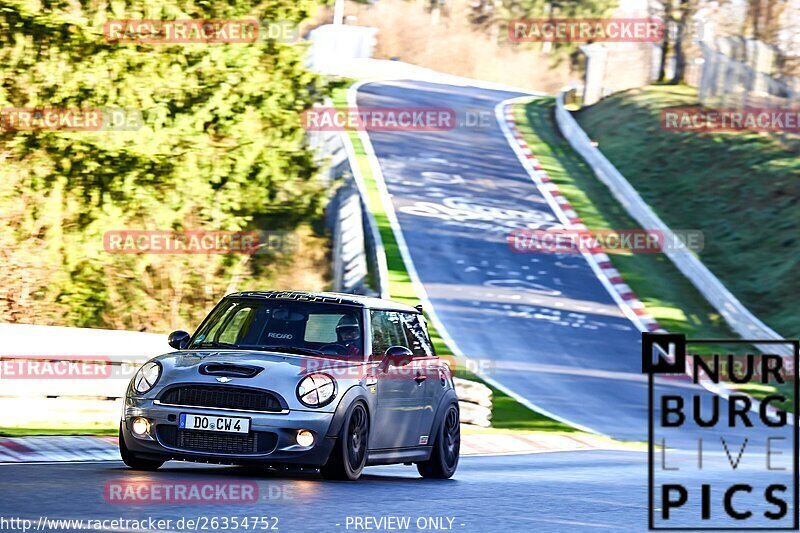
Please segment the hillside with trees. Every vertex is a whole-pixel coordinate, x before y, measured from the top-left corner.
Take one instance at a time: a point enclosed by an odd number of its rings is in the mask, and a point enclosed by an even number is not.
[[[71,131],[0,128],[0,264],[0,321],[64,325],[162,331],[195,325],[236,277],[240,288],[264,287],[295,262],[289,254],[271,253],[244,258],[241,254],[113,254],[104,250],[103,235],[110,230],[265,230],[307,234],[321,207],[320,187],[311,155],[306,149],[298,114],[316,99],[317,78],[304,69],[304,47],[263,36],[251,43],[146,44],[113,42],[103,34],[104,22],[117,19],[250,19],[297,23],[314,13],[314,1],[298,0],[181,2],[169,0],[153,5],[143,0],[72,3],[29,0],[5,0],[0,5],[0,108],[118,108],[141,114],[142,124],[118,131]],[[314,248],[323,240],[311,236]]]

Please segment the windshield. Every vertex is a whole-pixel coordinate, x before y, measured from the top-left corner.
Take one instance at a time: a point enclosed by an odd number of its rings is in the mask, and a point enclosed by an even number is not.
[[[226,299],[216,308],[194,336],[188,349],[211,348],[235,348],[253,350],[263,350],[310,355],[357,357],[363,356],[362,325],[360,309],[349,306],[306,302],[262,301],[239,299]]]

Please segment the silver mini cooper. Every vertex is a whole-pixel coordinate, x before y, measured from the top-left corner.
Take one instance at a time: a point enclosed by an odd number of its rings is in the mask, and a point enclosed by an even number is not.
[[[460,457],[459,405],[448,365],[435,356],[421,309],[381,299],[334,293],[278,292],[241,292],[224,297],[192,335],[180,330],[169,335],[169,344],[178,351],[156,357],[141,366],[128,387],[120,429],[119,448],[124,463],[134,469],[155,470],[169,459],[231,464],[259,464],[274,468],[319,469],[324,478],[357,480],[365,466],[398,463],[415,463],[422,477],[449,478],[454,474]]]

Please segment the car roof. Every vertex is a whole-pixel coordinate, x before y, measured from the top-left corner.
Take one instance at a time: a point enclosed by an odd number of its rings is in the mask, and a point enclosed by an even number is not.
[[[310,302],[336,304],[350,305],[379,310],[390,310],[414,313],[420,314],[420,310],[414,307],[385,299],[353,294],[334,292],[285,291],[249,291],[229,294],[225,298],[259,298],[277,300],[309,301]]]

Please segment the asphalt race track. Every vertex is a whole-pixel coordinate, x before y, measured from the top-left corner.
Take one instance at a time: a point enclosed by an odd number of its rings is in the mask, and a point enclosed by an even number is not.
[[[315,476],[266,476],[241,468],[174,463],[155,473],[135,473],[118,464],[99,463],[75,465],[18,465],[1,467],[4,479],[20,479],[18,484],[3,483],[0,493],[3,508],[15,510],[15,514],[37,520],[42,513],[49,518],[130,518],[154,516],[176,520],[183,517],[214,516],[278,516],[279,531],[348,531],[346,518],[392,516],[417,518],[434,517],[453,518],[452,531],[476,532],[493,531],[501,522],[504,531],[530,531],[533,527],[547,530],[604,527],[625,529],[626,523],[639,522],[644,512],[644,503],[631,501],[629,494],[645,490],[639,455],[612,452],[571,453],[500,457],[465,458],[455,479],[444,481],[420,481],[414,468],[398,466],[370,468],[358,483],[326,482]],[[200,482],[222,480],[229,482],[257,480],[263,501],[257,504],[144,505],[108,504],[105,498],[105,484],[127,480],[167,482],[180,481]],[[620,481],[612,492],[608,490],[605,479],[612,475]],[[583,519],[575,519],[572,510],[577,505],[588,512]],[[574,483],[580,480],[586,485],[576,492]],[[36,495],[37,502],[29,501],[32,494]],[[50,502],[45,508],[39,502]]]
[[[629,529],[631,523],[643,523],[646,502],[634,495],[645,494],[645,481],[642,454],[613,452],[579,452],[517,456],[465,458],[455,479],[446,481],[420,481],[414,468],[398,466],[370,468],[358,483],[327,482],[313,475],[273,476],[234,467],[216,467],[183,463],[168,464],[157,473],[135,473],[120,463],[94,463],[74,465],[6,465],[0,470],[5,480],[16,479],[18,483],[3,483],[0,493],[4,513],[38,520],[42,514],[51,519],[109,519],[121,517],[138,520],[150,516],[175,520],[192,517],[278,516],[279,531],[347,531],[347,517],[384,516],[435,517],[453,518],[452,530],[469,532],[493,531],[502,524],[503,531],[529,531],[533,528],[569,531],[594,528]],[[257,481],[262,502],[256,503],[215,505],[111,504],[106,501],[106,484],[125,481],[169,483],[219,481],[234,483],[238,480]],[[576,518],[575,509],[581,509],[580,518]]]
[[[490,378],[534,405],[578,425],[621,439],[643,441],[647,439],[647,383],[641,372],[641,334],[623,314],[581,255],[513,254],[506,241],[511,229],[552,225],[556,218],[518,161],[495,120],[495,105],[517,94],[482,89],[409,82],[368,83],[359,90],[358,105],[368,107],[447,107],[479,117],[480,126],[461,126],[449,132],[370,132],[370,137],[413,264],[439,320],[462,353],[485,362]],[[180,518],[278,516],[278,531],[360,531],[382,529],[356,518],[410,517],[412,531],[440,528],[467,532],[645,530],[647,523],[647,455],[640,452],[583,452],[464,458],[454,479],[440,482],[421,480],[412,466],[373,467],[356,483],[323,482],[317,475],[269,474],[242,468],[170,463],[156,473],[132,472],[116,462],[57,465],[0,465],[0,515],[40,519]],[[259,502],[191,505],[110,503],[108,484],[132,482],[257,482]],[[716,439],[721,433],[685,431],[668,444],[679,449],[673,460],[693,461],[692,447],[698,434],[709,440],[708,462],[727,460]],[[740,466],[756,487],[761,480],[764,443],[753,442]],[[720,469],[695,474],[695,481],[725,482],[730,473]],[[664,390],[688,391],[691,384],[679,380],[658,385]],[[769,506],[760,497],[749,502],[754,513]],[[684,508],[697,514],[698,502],[693,499]],[[736,437],[737,431],[724,432],[725,437]]]
[[[494,117],[495,105],[518,94],[426,84],[397,82],[365,85],[359,92],[359,107],[451,107],[458,116],[468,111],[489,116],[482,127],[461,127],[445,132],[370,132],[370,137],[416,270],[440,321],[466,357],[488,362],[488,373],[493,379],[545,410],[595,431],[631,440],[643,440],[646,436],[646,384],[641,373],[640,333],[619,309],[581,255],[513,253],[506,238],[511,230],[541,224],[545,229],[558,221],[517,159]],[[586,409],[587,405],[615,406],[611,409]]]
[[[556,217],[517,159],[494,118],[495,105],[517,94],[415,82],[389,82],[364,85],[359,92],[359,107],[447,107],[455,110],[457,118],[469,114],[490,115],[483,127],[461,126],[446,132],[371,132],[369,136],[415,269],[441,324],[463,354],[484,364],[487,376],[536,406],[580,426],[623,440],[645,441],[647,437],[647,380],[642,373],[641,332],[626,318],[583,257],[577,254],[516,253],[508,246],[508,233],[517,228],[548,228],[557,224]],[[699,390],[687,380],[658,380],[658,390],[682,394]],[[692,431],[676,434],[672,446],[693,446]],[[704,436],[714,435],[713,430],[704,430]]]
[[[150,518],[173,521],[170,531],[178,531],[178,520],[219,520],[248,517],[277,517],[277,531],[366,531],[355,526],[357,519],[399,517],[413,521],[409,531],[435,530],[433,524],[440,524],[440,530],[471,532],[518,531],[592,531],[596,530],[645,531],[647,510],[644,453],[587,451],[582,452],[463,458],[455,479],[443,481],[421,480],[411,466],[370,467],[357,483],[325,481],[315,475],[267,473],[252,469],[169,462],[156,473],[133,472],[120,463],[44,464],[0,465],[0,472],[5,482],[0,485],[0,509],[3,515],[29,519],[35,524],[40,520],[104,520],[123,519],[144,521]],[[131,504],[112,500],[112,485],[134,484],[138,486],[151,484],[166,485],[219,483],[230,486],[258,484],[257,501],[242,503],[173,504],[161,502]],[[685,509],[697,509],[697,502],[691,502]],[[58,531],[79,531],[67,526]]]

